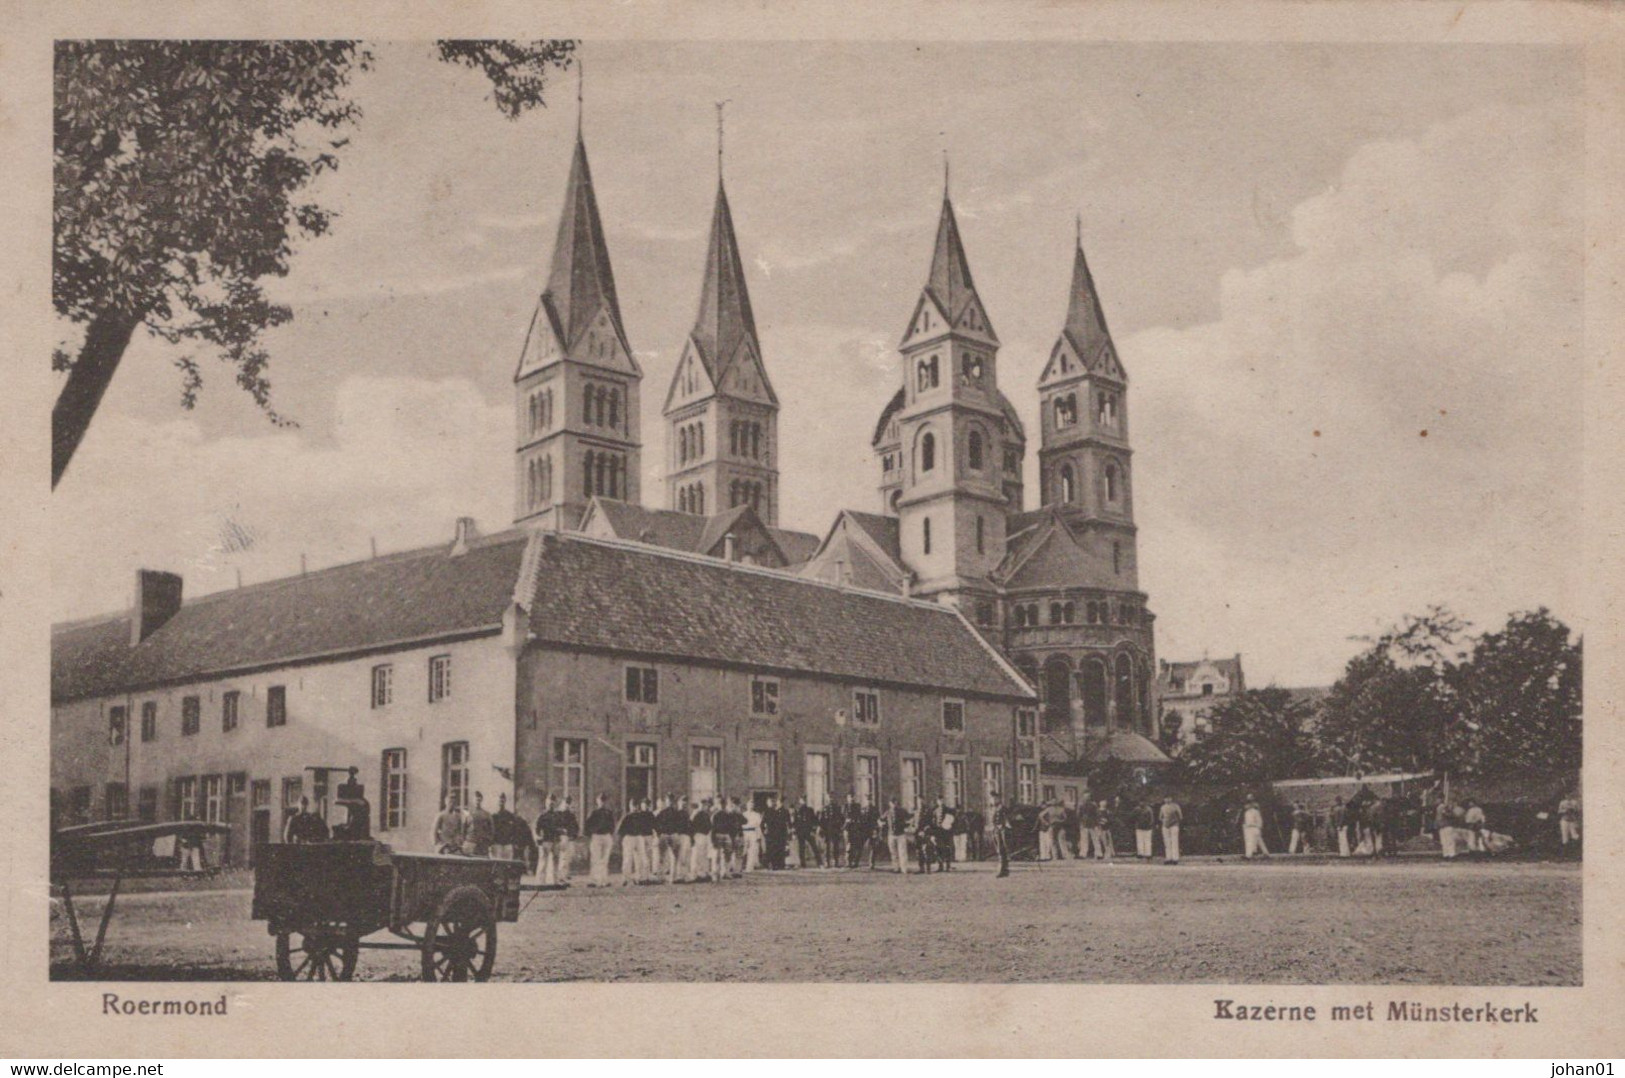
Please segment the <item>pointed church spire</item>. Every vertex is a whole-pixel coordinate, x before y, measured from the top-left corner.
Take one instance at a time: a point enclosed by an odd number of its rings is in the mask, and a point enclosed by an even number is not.
[[[1081,213],[1077,222],[1077,235],[1067,317],[1063,331],[1080,357],[1086,360],[1110,338],[1097,292],[1081,245]]]
[[[720,382],[723,368],[732,362],[742,342],[749,341],[759,354],[760,347],[725,188],[719,176],[699,310],[692,335],[712,373],[713,381]]]
[[[958,228],[955,214],[946,188],[947,176],[945,171],[945,188],[932,262],[926,288],[951,323],[956,324],[965,308],[973,301],[979,302]]]
[[[608,253],[594,193],[583,137],[578,133],[548,281],[542,299],[565,350],[571,350],[601,312],[606,311],[624,345],[625,337]]]

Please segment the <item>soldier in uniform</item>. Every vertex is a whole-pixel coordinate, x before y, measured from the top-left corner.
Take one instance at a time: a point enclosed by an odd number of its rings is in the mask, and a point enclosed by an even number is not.
[[[823,866],[823,857],[818,841],[818,814],[808,803],[806,797],[801,797],[794,813],[793,825],[797,843],[798,857],[802,868]]]
[[[676,795],[666,794],[664,805],[655,816],[655,832],[658,838],[659,856],[655,866],[656,877],[664,875],[671,884],[676,882],[679,861],[682,851],[679,842],[679,833],[686,829],[686,814],[678,805]]]
[[[634,800],[628,802],[628,810],[622,817],[617,828],[620,839],[621,857],[621,882],[623,886],[635,882],[644,882],[647,878],[646,849],[645,836],[642,829],[644,815],[641,802]]]
[[[1141,803],[1134,809],[1136,846],[1136,859],[1149,862],[1153,855],[1153,835],[1157,825],[1156,810],[1149,798]]]
[[[1164,864],[1178,864],[1180,854],[1180,832],[1182,821],[1182,809],[1171,795],[1165,798],[1159,812],[1159,821],[1161,825],[1164,845]]]
[[[558,884],[558,842],[559,832],[557,795],[549,794],[544,801],[544,806],[536,820],[535,831],[540,851],[538,878],[541,885],[550,886]]]
[[[1337,796],[1329,815],[1329,826],[1337,841],[1339,857],[1344,858],[1349,857],[1348,823],[1348,812],[1341,796]]]
[[[891,858],[897,873],[906,875],[908,855],[908,827],[910,814],[893,798],[889,803],[887,813],[884,821]]]
[[[1039,813],[1036,821],[1038,844],[1038,862],[1050,862],[1054,856],[1053,846],[1054,842],[1055,808],[1051,803],[1045,803]]]
[[[689,868],[690,877],[695,880],[713,880],[712,861],[714,818],[711,798],[704,798],[694,810],[690,818],[690,828],[692,835]]]
[[[837,867],[843,863],[843,844],[845,819],[841,806],[831,798],[819,814],[819,826],[823,841],[826,866],[832,868]]]
[[[997,794],[992,794],[989,799],[992,805],[992,825],[995,844],[1000,863],[998,878],[1009,877],[1009,852],[1011,832],[1011,824],[1008,813]]]
[[[576,841],[580,835],[580,823],[573,806],[573,799],[566,794],[561,801],[560,806],[555,818],[559,832],[556,857],[558,881],[561,885],[568,887],[571,881],[575,847]]]
[[[519,844],[513,823],[518,821],[518,817],[508,809],[506,792],[499,794],[499,809],[492,817],[493,839],[490,849],[490,856],[495,859],[511,860],[515,858],[519,848]]]
[[[596,796],[594,809],[588,814],[584,827],[589,849],[590,878],[589,887],[603,887],[609,885],[609,865],[614,843],[616,824],[613,812],[607,807],[607,796],[601,793]]]
[[[488,857],[494,834],[492,815],[483,807],[483,794],[476,791],[474,807],[469,815],[467,833],[465,841],[465,852],[477,857]]]
[[[786,866],[791,826],[790,813],[780,805],[777,796],[769,796],[763,816],[762,826],[769,870],[783,870]]]
[[[466,814],[455,804],[448,802],[442,804],[442,810],[435,819],[433,830],[433,838],[436,851],[442,854],[462,854],[466,839],[468,822]]]

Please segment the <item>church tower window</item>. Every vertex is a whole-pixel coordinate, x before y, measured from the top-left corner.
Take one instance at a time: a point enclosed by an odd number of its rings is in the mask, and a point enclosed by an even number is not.
[[[1112,547],[1113,553],[1113,562],[1114,574],[1121,574],[1121,543],[1115,540]]]
[[[929,517],[922,519],[922,531],[923,553],[929,555],[932,549],[931,544],[932,539],[931,532],[931,522]]]
[[[974,429],[969,432],[967,443],[968,467],[975,472],[983,469],[983,439],[980,431]]]
[[[1106,501],[1110,504],[1115,504],[1119,501],[1120,487],[1119,471],[1115,463],[1108,463],[1105,470],[1105,493]]]
[[[931,432],[926,432],[922,437],[920,445],[919,469],[922,473],[932,471],[935,466],[935,438]]]
[[[1055,427],[1060,428],[1066,428],[1075,424],[1077,415],[1075,394],[1068,394],[1055,399],[1054,406]]]
[[[1059,479],[1059,489],[1058,500],[1064,504],[1072,503],[1076,499],[1075,478],[1071,465],[1065,464],[1060,468]]]

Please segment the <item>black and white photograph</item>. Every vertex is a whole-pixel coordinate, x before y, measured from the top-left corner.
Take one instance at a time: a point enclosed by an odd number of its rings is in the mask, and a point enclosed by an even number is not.
[[[48,643],[48,710],[9,713],[41,746],[17,797],[33,845],[30,991],[233,1002],[275,989],[302,1006],[313,981],[625,986],[1191,988],[1173,1021],[1215,1031],[1327,988],[1319,1017],[1402,1028],[1538,1022],[1530,991],[1596,987],[1590,929],[1612,901],[1589,874],[1620,847],[1599,814],[1620,767],[1599,757],[1586,659],[1618,648],[1598,602],[1594,427],[1598,291],[1589,290],[1597,67],[1569,34],[1266,39],[937,33],[919,8],[917,32],[854,33],[576,32],[576,19],[520,18],[536,35],[175,32],[54,34],[29,107],[49,129],[49,382],[31,339],[11,357],[48,391],[51,466],[30,634]],[[493,989],[434,990],[444,1019]],[[1148,1040],[1136,1054],[1220,1050]]]

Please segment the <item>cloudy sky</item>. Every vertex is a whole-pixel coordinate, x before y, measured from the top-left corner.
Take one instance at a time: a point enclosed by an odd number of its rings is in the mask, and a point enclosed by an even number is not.
[[[1250,683],[1330,683],[1364,634],[1439,601],[1490,628],[1509,611],[1544,604],[1573,619],[1580,513],[1581,69],[1574,51],[1523,46],[629,44],[588,41],[585,132],[629,335],[644,367],[645,489],[659,505],[660,403],[695,309],[715,173],[715,101],[728,100],[726,173],[769,371],[780,395],[784,524],[821,532],[838,507],[875,508],[871,423],[900,378],[895,346],[927,269],[947,149],[961,228],[979,288],[1002,341],[999,381],[1036,431],[1036,377],[1063,318],[1075,214],[1129,379],[1142,571],[1164,659],[1242,653]],[[476,75],[436,63],[423,45],[379,46],[377,67],[354,84],[365,115],[320,196],[343,214],[333,235],[307,244],[277,291],[297,317],[269,337],[277,406],[301,427],[274,431],[219,367],[194,413],[181,412],[173,351],[153,340],[132,347],[70,472],[53,497],[55,614],[62,619],[120,609],[140,565],[181,571],[190,595],[312,567],[448,539],[458,514],[495,530],[511,520],[511,376],[549,257],[576,122],[573,86],[560,84],[553,107],[512,122],[499,118]]]

